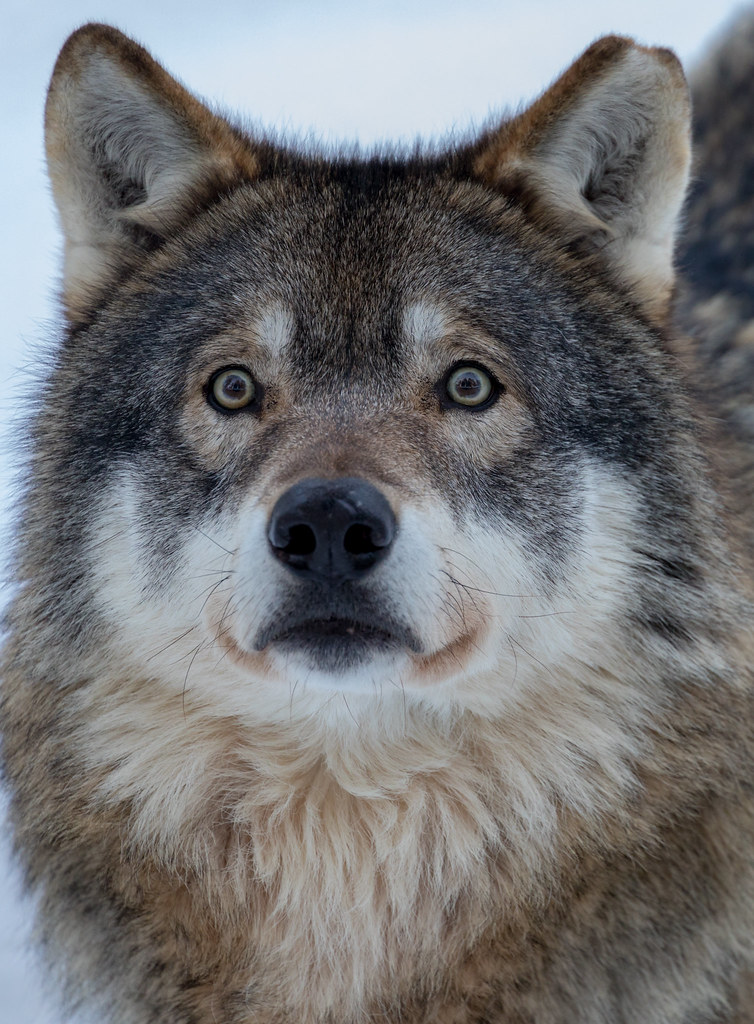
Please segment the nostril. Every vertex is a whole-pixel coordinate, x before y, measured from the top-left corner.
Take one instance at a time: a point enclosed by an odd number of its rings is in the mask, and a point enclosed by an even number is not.
[[[282,550],[289,555],[296,555],[303,556],[310,555],[315,551],[317,542],[315,534],[312,528],[305,524],[290,526],[288,533],[288,540],[286,544],[282,546]]]
[[[346,552],[353,555],[366,554],[370,554],[378,550],[381,545],[376,543],[372,527],[366,524],[357,523],[349,527],[346,532],[343,541],[344,548]]]

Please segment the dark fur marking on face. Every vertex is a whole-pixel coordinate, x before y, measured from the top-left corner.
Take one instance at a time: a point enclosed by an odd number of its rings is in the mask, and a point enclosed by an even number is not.
[[[668,578],[685,584],[696,585],[700,584],[700,573],[698,567],[680,558],[669,559],[652,552],[637,548],[635,552],[650,563],[643,568],[647,572],[660,572]]]
[[[658,613],[656,614],[636,615],[635,620],[640,629],[646,629],[660,636],[665,640],[676,646],[686,646],[694,641],[688,630],[680,620],[668,613]]]

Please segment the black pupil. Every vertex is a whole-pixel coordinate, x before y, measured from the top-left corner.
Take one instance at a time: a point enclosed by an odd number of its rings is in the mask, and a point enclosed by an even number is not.
[[[236,374],[229,374],[223,379],[222,388],[223,394],[233,401],[237,401],[244,398],[248,387],[247,383],[243,378]]]
[[[480,377],[472,371],[467,371],[464,375],[458,378],[454,384],[458,393],[465,397],[474,397],[481,391],[482,385]]]

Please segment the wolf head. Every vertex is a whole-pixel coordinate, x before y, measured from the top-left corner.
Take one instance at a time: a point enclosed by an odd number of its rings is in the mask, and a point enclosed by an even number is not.
[[[44,602],[55,628],[181,698],[250,721],[286,713],[299,700],[322,711],[344,692],[371,709],[376,700],[500,715],[525,702],[561,701],[559,686],[622,678],[626,662],[649,650],[673,661],[712,607],[699,597],[700,568],[714,532],[705,525],[705,485],[689,453],[691,426],[667,337],[674,234],[688,169],[688,98],[682,71],[672,54],[611,37],[595,43],[530,109],[468,143],[425,155],[324,158],[247,136],[195,100],[138,46],[107,26],[87,26],[72,36],[59,58],[47,104],[47,155],[65,237],[64,301],[70,326],[36,431],[40,452],[32,483],[42,497],[28,508],[30,550],[56,550]]]

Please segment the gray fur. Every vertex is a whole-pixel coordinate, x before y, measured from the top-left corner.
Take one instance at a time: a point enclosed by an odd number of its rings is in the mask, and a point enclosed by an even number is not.
[[[744,1024],[754,1021],[749,977],[754,963],[750,434],[739,426],[750,401],[750,375],[731,386],[709,323],[701,345],[683,339],[675,320],[701,333],[694,297],[669,305],[675,223],[687,175],[688,105],[683,77],[673,55],[615,38],[599,41],[529,110],[475,140],[438,153],[323,158],[246,136],[199,105],[136,45],[105,26],[85,26],[63,48],[48,97],[48,156],[67,241],[65,297],[69,325],[33,420],[14,562],[19,591],[8,612],[3,667],[3,763],[18,856],[39,903],[40,941],[63,975],[61,999],[115,1024],[353,1024],[382,1020],[418,1024]],[[366,479],[386,496],[398,524],[394,545],[377,567],[337,585],[296,576],[271,555],[268,521],[279,495],[307,480]],[[737,329],[744,330],[747,270],[708,277],[698,257],[706,245],[708,185],[698,186],[682,258],[697,296],[737,296]],[[446,386],[451,368],[470,364],[491,374],[494,398],[477,409],[455,405]],[[255,401],[234,413],[212,403],[214,374],[238,365],[255,379]],[[738,171],[716,183],[731,211],[749,198],[734,188],[753,168],[743,145]],[[719,87],[701,75],[697,87],[702,132]],[[751,82],[752,46],[736,58]],[[703,136],[701,168],[713,165]]]

